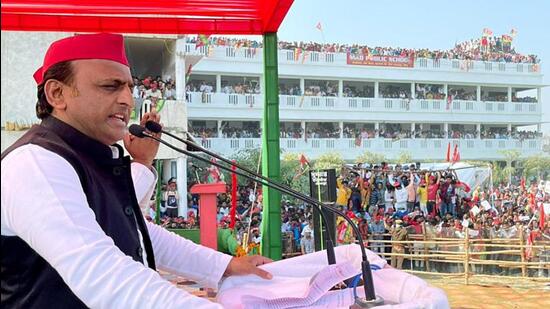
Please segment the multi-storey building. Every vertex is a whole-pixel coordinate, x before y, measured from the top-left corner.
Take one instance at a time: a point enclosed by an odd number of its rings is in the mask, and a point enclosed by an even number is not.
[[[364,151],[379,152],[391,159],[406,151],[415,159],[444,160],[449,142],[458,145],[462,159],[491,160],[504,158],[500,150],[517,149],[525,156],[541,152],[541,134],[530,134],[528,139],[513,132],[516,138],[505,136],[510,132],[521,131],[521,127],[534,125],[540,133],[542,76],[539,64],[485,62],[439,59],[404,59],[406,67],[363,65],[353,64],[346,53],[303,52],[297,57],[294,50],[279,50],[280,104],[281,150],[302,153],[314,158],[325,152],[340,152],[345,160],[353,160]],[[263,97],[249,88],[262,84],[262,53],[260,49],[240,48],[229,46],[196,49],[195,44],[185,45],[187,53],[209,53],[193,69],[189,81],[192,85],[212,85],[212,93],[201,92],[199,86],[187,90],[189,126],[195,132],[202,132],[202,143],[209,148],[227,154],[243,149],[259,147]],[[242,87],[247,84],[250,93],[244,94],[233,93],[235,85]],[[391,91],[401,93],[401,98],[390,98]],[[317,87],[321,95],[313,95]],[[289,89],[297,93],[289,95]]]

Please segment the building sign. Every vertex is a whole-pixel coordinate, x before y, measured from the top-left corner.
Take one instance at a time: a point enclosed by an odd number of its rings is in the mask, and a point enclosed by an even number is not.
[[[347,56],[347,64],[352,65],[380,66],[397,67],[403,67],[412,68],[414,65],[414,56],[391,56],[373,55],[369,55],[360,53],[356,54],[348,53]]]

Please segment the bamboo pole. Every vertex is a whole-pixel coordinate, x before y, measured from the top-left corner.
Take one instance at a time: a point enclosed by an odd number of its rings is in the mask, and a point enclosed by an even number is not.
[[[524,263],[525,261],[525,249],[523,245],[524,241],[524,231],[522,227],[519,232],[520,232],[520,241],[521,250],[520,248],[521,258],[521,262]],[[526,277],[527,270],[524,264],[522,264],[522,277]]]
[[[426,230],[425,225],[425,221],[423,221],[422,224],[422,233],[424,243],[426,240],[427,242]],[[426,271],[429,271],[429,259],[430,258],[426,257],[424,259],[424,266]],[[428,246],[426,245],[424,245],[424,254],[428,254]]]
[[[464,247],[465,255],[464,264],[465,284],[468,285],[469,281],[469,235],[469,228],[466,228],[464,243]]]

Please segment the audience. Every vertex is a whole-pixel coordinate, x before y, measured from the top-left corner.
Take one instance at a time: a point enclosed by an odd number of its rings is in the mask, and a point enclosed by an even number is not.
[[[298,49],[302,51],[329,53],[351,53],[355,54],[359,53],[373,55],[396,56],[422,58],[435,59],[433,60],[446,59],[486,61],[516,63],[526,63],[535,64],[541,61],[536,55],[524,55],[517,52],[510,44],[502,42],[501,37],[490,37],[485,39],[480,38],[458,43],[452,48],[447,50],[414,49],[387,47],[376,47],[358,44],[319,43],[315,42],[294,42],[278,41],[278,48],[282,50],[294,50]],[[236,48],[262,48],[262,42],[252,40],[236,38],[212,37],[208,37],[208,43],[214,46],[230,46]],[[198,41],[197,37],[187,37],[187,43],[196,45]]]

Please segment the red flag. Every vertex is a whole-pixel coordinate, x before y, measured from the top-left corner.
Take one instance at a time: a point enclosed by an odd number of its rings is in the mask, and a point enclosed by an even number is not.
[[[450,152],[451,146],[449,141],[447,149],[446,162],[450,162],[451,161]]]
[[[526,179],[525,176],[521,178],[520,187],[521,185],[522,190],[525,190]]]
[[[189,64],[189,66],[186,72],[185,79],[186,84],[189,80],[191,73],[193,65],[191,64]]]
[[[546,216],[544,209],[544,205],[541,201],[539,204],[540,217],[539,220],[539,227],[542,232],[544,230],[545,222],[545,214]]]
[[[309,166],[310,163],[309,162],[305,156],[304,154],[301,154],[299,161],[300,161],[300,166],[302,170],[304,170],[306,165]]]
[[[355,139],[355,145],[359,147],[360,147],[362,143],[362,139],[360,135],[358,135]]]
[[[459,161],[460,161],[460,154],[458,148],[458,144],[455,144],[453,155],[452,162],[455,163]]]
[[[316,28],[320,31],[322,31],[322,27],[321,22],[317,22],[319,23],[316,25]]]
[[[202,46],[209,45],[209,39],[210,35],[207,35],[201,34],[198,36],[198,40],[196,44],[196,49]]]
[[[234,171],[236,170],[236,166],[232,164],[232,171],[233,171],[231,175],[232,182],[231,183],[232,187],[230,188],[232,189],[231,194],[231,202],[230,219],[230,223],[229,228],[233,229],[235,225],[236,221],[236,215],[237,195],[237,188],[238,184],[237,177],[236,173]]]
[[[447,99],[446,111],[447,109],[448,111],[451,107],[453,98],[452,94],[448,94]]]

